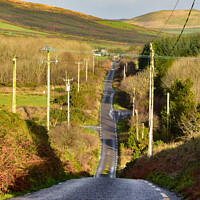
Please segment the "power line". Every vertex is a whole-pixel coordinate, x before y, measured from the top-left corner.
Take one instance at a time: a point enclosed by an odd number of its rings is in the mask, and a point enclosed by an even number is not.
[[[195,0],[193,2],[190,10],[187,18],[182,30],[177,40],[174,45],[170,51],[171,54],[172,51],[179,41],[181,37],[186,26],[190,16],[195,3]]]
[[[169,20],[173,14],[173,13],[177,6],[180,0],[178,0],[175,5],[172,11],[167,20],[162,28],[158,33],[153,40],[154,41],[163,30],[167,24]]]

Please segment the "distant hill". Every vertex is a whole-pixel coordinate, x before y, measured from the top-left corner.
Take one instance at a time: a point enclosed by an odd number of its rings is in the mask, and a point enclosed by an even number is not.
[[[29,36],[31,35],[35,36],[50,37],[61,37],[69,39],[85,40],[94,41],[109,41],[121,43],[142,43],[146,42],[150,40],[156,35],[158,31],[153,29],[136,26],[128,25],[125,23],[121,22],[117,24],[116,21],[110,21],[110,23],[106,23],[109,21],[81,13],[68,10],[60,8],[38,4],[29,3],[16,0],[0,0],[0,34]]]
[[[150,28],[161,29],[166,22],[172,11],[157,11],[159,12],[154,12],[147,14],[128,20],[124,21],[127,23],[145,27]],[[166,25],[164,31],[172,33],[178,33],[182,28],[185,22],[189,12],[189,10],[176,10],[170,18],[170,19]],[[185,34],[189,34],[193,33],[200,32],[200,11],[196,10],[192,10],[189,21],[188,22],[186,27]]]

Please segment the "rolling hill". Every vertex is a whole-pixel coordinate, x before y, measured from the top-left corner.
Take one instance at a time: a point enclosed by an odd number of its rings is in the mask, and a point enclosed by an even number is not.
[[[124,21],[127,23],[145,27],[148,28],[162,29],[162,28],[171,14],[173,12],[171,11],[157,11],[159,12],[154,12],[147,14],[128,20]],[[185,22],[189,12],[189,10],[176,10],[170,18],[163,31],[171,33],[179,33],[183,26]],[[196,10],[192,10],[190,17],[185,30],[183,34],[190,34],[200,32],[200,22],[199,24],[200,18],[200,11]]]
[[[60,37],[69,39],[73,39],[91,41],[108,41],[120,43],[143,43],[149,41],[153,36],[157,34],[157,30],[130,25],[122,22],[108,21],[84,14],[64,9],[38,4],[29,3],[16,0],[0,0],[0,34],[30,36],[56,37]]]

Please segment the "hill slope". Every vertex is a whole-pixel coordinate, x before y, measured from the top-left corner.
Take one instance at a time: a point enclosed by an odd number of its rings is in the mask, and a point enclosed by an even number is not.
[[[98,40],[120,42],[127,43],[131,43],[138,42],[142,43],[150,40],[157,32],[156,30],[146,29],[137,27],[132,29],[123,29],[116,27],[99,23],[100,19],[95,17],[90,16],[80,13],[50,6],[45,6],[45,5],[23,2],[16,0],[0,0],[0,19],[9,24],[18,26],[41,32],[51,33],[51,34],[63,37],[80,39],[89,40]]]
[[[160,29],[163,27],[166,22],[172,11],[157,11],[159,12],[154,12],[147,14],[128,20],[124,21],[127,23],[145,27],[147,28],[151,28]],[[164,31],[169,32],[176,33],[181,30],[185,22],[189,12],[188,10],[176,10],[170,18],[166,26],[165,27]],[[200,26],[199,22],[200,18],[200,11],[196,10],[193,10],[190,16],[190,18],[187,24],[185,33],[191,33],[200,32]]]

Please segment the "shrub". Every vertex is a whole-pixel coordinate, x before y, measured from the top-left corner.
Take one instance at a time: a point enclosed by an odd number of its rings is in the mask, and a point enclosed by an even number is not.
[[[88,108],[88,104],[86,100],[83,95],[83,92],[82,91],[78,92],[76,86],[72,85],[71,87],[70,96],[70,106],[74,108],[79,108],[81,109]],[[68,100],[68,96],[69,95],[66,94],[62,95],[54,99],[54,103],[56,103],[62,105],[67,105]]]
[[[64,92],[66,91],[62,88],[55,88],[55,90],[53,91],[60,93]]]
[[[186,117],[189,117],[189,114],[195,111],[194,93],[191,91],[192,83],[190,79],[186,79],[186,81],[185,82],[181,82],[181,81],[177,79],[174,83],[169,90],[170,96],[170,114],[171,112],[170,118],[171,126],[170,124],[171,130],[171,132],[174,134],[170,136],[176,137],[182,134],[182,132],[178,124]],[[165,109],[163,109],[161,113],[163,125],[166,127],[167,119],[166,106]]]
[[[142,140],[142,128],[140,127],[138,127],[139,139],[140,140],[137,140],[136,131],[136,127],[134,124],[130,129],[128,133],[128,141],[127,143],[128,147],[132,149],[133,151],[133,155],[132,160],[134,160],[138,159],[140,155],[142,155],[145,150],[147,149],[148,145],[148,128],[145,127],[144,130],[144,137]]]

